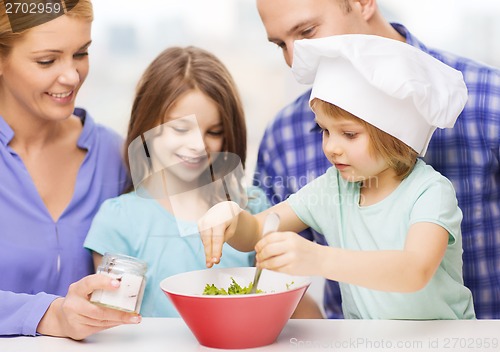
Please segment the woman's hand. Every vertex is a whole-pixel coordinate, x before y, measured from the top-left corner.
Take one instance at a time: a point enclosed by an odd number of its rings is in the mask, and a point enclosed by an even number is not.
[[[198,222],[198,228],[201,235],[201,239],[203,243],[206,259],[206,266],[209,268],[216,264],[218,264],[222,255],[222,245],[234,235],[237,226],[238,216],[242,210],[237,203],[230,201],[225,201],[215,205],[207,211],[207,212]]]
[[[308,240],[294,232],[274,232],[263,237],[255,246],[256,254],[257,266],[261,268],[294,275],[311,276],[319,275],[319,269],[321,266],[322,256],[320,252],[322,246]]]
[[[96,305],[89,301],[92,292],[99,289],[108,290],[115,290],[120,286],[120,282],[107,276],[100,274],[92,274],[70,285],[67,295],[53,301],[38,325],[37,332],[44,335],[64,337],[69,337],[76,340],[81,340],[97,332],[116,326],[123,324],[136,324],[140,322],[141,318],[138,314],[125,312]]]

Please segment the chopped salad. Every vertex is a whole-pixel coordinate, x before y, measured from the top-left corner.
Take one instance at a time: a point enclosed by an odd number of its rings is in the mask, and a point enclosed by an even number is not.
[[[242,287],[231,277],[232,282],[227,290],[223,288],[219,288],[214,285],[216,284],[209,284],[207,283],[203,291],[203,295],[232,295],[249,294],[252,288],[253,282],[249,283],[249,286]],[[256,293],[264,293],[264,291],[257,289]]]

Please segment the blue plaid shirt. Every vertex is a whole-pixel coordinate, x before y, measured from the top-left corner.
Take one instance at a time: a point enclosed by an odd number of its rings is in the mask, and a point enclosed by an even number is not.
[[[394,28],[406,38],[407,43],[420,49],[463,73],[469,95],[468,101],[453,129],[436,130],[428,148],[425,161],[451,180],[456,190],[459,205],[463,213],[462,231],[464,252],[463,257],[464,264],[463,271],[465,285],[470,288],[473,294],[476,316],[480,319],[500,319],[500,168],[499,164],[500,108],[500,70],[448,53],[427,48],[402,25],[393,23]],[[308,105],[310,90],[282,110],[267,128],[260,146],[254,184],[263,188],[273,204],[278,203],[327,170],[331,165],[323,154],[321,134],[311,132],[315,125],[314,116]],[[340,291],[336,282],[327,280],[324,293],[324,307],[327,318],[342,318]],[[301,233],[304,237],[326,245],[324,236],[310,229]]]

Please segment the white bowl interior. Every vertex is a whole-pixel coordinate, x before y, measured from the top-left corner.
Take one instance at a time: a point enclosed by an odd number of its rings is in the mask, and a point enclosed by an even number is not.
[[[235,268],[217,268],[181,273],[164,279],[160,284],[161,289],[170,293],[182,295],[221,298],[249,296],[252,295],[240,295],[202,296],[206,284],[215,284],[216,287],[227,289],[232,283],[231,277],[242,287],[247,286],[253,281],[256,267],[237,267]],[[310,284],[312,280],[308,277],[294,276],[267,270],[263,270],[258,285],[258,289],[264,291],[265,294],[271,294],[299,288]]]

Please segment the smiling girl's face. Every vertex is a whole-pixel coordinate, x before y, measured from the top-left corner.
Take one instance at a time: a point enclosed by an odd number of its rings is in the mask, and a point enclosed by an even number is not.
[[[91,42],[91,22],[79,18],[75,18],[64,15],[53,20],[28,30],[22,38],[14,44],[8,56],[0,61],[0,102],[2,106],[2,114],[9,116],[20,116],[32,119],[40,119],[55,121],[68,118],[74,110],[75,98],[89,71],[88,48]]]
[[[153,162],[157,165],[153,168],[167,170],[169,174],[185,182],[195,181],[209,165],[208,154],[222,151],[224,136],[224,132],[219,112],[216,104],[207,95],[196,89],[188,92],[177,101],[169,111],[165,119],[167,122],[156,128],[153,139],[148,144]]]

